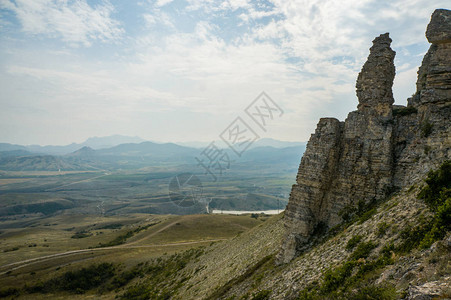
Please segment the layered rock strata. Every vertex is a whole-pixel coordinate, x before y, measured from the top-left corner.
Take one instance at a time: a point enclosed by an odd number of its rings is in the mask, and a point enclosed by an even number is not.
[[[284,217],[287,233],[277,259],[277,263],[287,263],[307,246],[313,233],[319,228],[330,228],[342,222],[348,213],[387,197],[393,191],[407,186],[422,176],[437,163],[449,158],[451,154],[451,135],[449,129],[451,114],[451,10],[436,10],[432,16],[426,35],[432,45],[425,57],[418,73],[417,92],[408,102],[408,107],[393,106],[394,102],[392,88],[395,72],[394,60],[395,52],[390,48],[391,40],[388,33],[380,35],[373,42],[368,59],[357,78],[356,91],[359,102],[357,111],[351,112],[344,122],[331,118],[324,118],[320,120],[308,143],[307,148],[302,158],[295,184],[292,188],[288,205]]]

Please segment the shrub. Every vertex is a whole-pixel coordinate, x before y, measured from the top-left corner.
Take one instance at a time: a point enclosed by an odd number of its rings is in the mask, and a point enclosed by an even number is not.
[[[354,291],[347,295],[346,294],[346,299],[351,300],[392,300],[397,299],[396,291],[394,287],[381,287],[374,285],[366,285],[368,286],[363,286]]]
[[[18,289],[16,288],[4,288],[0,290],[0,296],[1,298],[6,297],[4,298],[11,296],[18,296],[20,293]]]
[[[354,267],[356,263],[353,261],[349,261],[343,265],[335,269],[336,270],[331,269],[325,272],[324,276],[324,280],[321,288],[322,292],[327,293],[333,292],[343,285],[346,280],[351,274]]]
[[[419,244],[420,248],[428,248],[436,241],[443,238],[446,234],[447,231],[451,230],[451,161],[445,161],[438,170],[429,172],[426,180],[425,181],[427,185],[418,193],[418,198],[424,200],[425,202],[435,213],[433,220],[428,224],[426,233],[424,232],[423,238]]]
[[[393,116],[402,116],[409,115],[415,113],[417,113],[417,109],[416,108],[412,106],[407,106],[409,107],[398,108],[394,108],[393,111]]]
[[[323,299],[323,297],[319,295],[317,290],[314,290],[305,289],[301,290],[298,296],[297,300],[319,300]]]
[[[433,125],[430,123],[428,119],[427,119],[421,124],[421,128],[420,128],[422,136],[424,137],[428,137],[432,132],[433,128]]]
[[[99,263],[101,264],[94,265],[74,271],[69,271],[58,277],[50,280],[45,283],[41,282],[31,287],[27,287],[27,292],[32,293],[39,292],[44,293],[56,291],[69,291],[75,293],[83,293],[91,289],[96,288],[105,283],[114,276],[116,267],[110,263]]]
[[[92,236],[92,233],[85,231],[79,231],[81,232],[76,232],[75,234],[70,237],[74,239],[79,239],[88,237]]]
[[[190,260],[203,253],[203,249],[191,249],[184,252],[175,254],[163,259],[161,258],[154,259],[150,262],[122,274],[117,280],[113,279],[113,283],[120,284],[124,282],[128,282],[135,277],[138,276],[148,275],[146,280],[132,286],[128,287],[124,294],[119,297],[122,299],[169,299],[174,292],[189,278],[185,276],[174,280],[176,274],[186,266]]]
[[[426,180],[425,181],[427,185],[418,193],[418,198],[424,200],[427,205],[433,210],[437,210],[439,205],[444,203],[446,199],[451,197],[451,161],[445,161],[440,167],[437,171],[430,171]]]
[[[387,230],[390,226],[385,222],[382,222],[378,224],[377,233],[378,237],[380,237],[384,236]]]
[[[425,235],[423,239],[418,246],[421,248],[428,248],[436,241],[441,239],[445,237],[447,231],[451,230],[451,197],[448,197],[443,204],[438,207],[436,214],[433,221],[432,220],[431,228]]]
[[[359,224],[361,224],[363,223],[372,217],[377,211],[376,207],[372,207],[374,208],[368,210],[361,215],[359,219]]]
[[[351,260],[357,260],[361,258],[367,258],[371,252],[377,245],[371,241],[368,242],[359,244],[350,257]]]
[[[362,236],[360,235],[355,235],[349,240],[346,246],[346,250],[350,251],[351,250],[355,248],[360,242],[362,240]]]
[[[421,242],[426,234],[430,229],[430,222],[422,218],[419,222],[415,227],[408,225],[400,232],[400,236],[402,240],[401,244],[398,245],[395,250],[398,253],[408,253],[412,250],[418,247]]]
[[[261,291],[257,293],[254,295],[253,296],[251,300],[263,300],[270,299],[270,295],[272,291],[270,290],[261,290]]]

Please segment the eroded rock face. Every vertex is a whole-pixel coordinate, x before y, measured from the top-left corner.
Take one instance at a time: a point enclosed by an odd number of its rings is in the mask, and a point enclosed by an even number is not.
[[[442,9],[434,11],[427,29],[426,38],[432,43],[418,71],[417,90],[414,96],[408,100],[409,106],[416,109],[417,113],[395,118],[395,137],[394,141],[395,153],[395,164],[394,185],[401,187],[408,186],[421,177],[430,169],[437,167],[437,163],[451,157],[451,137],[450,130],[451,106],[451,11]]]
[[[414,97],[408,101],[410,108],[397,107],[393,116],[393,99],[392,88],[395,72],[393,61],[395,53],[390,47],[391,40],[388,33],[380,35],[373,42],[368,59],[358,77],[356,85],[357,95],[359,101],[358,110],[350,113],[344,123],[332,118],[321,119],[310,139],[300,165],[295,185],[293,185],[284,219],[287,232],[285,240],[277,257],[277,264],[288,262],[307,247],[316,228],[330,228],[342,222],[343,213],[353,208],[385,198],[394,190],[409,186],[412,182],[422,177],[432,168],[451,157],[451,134],[450,130],[451,108],[451,10],[435,10],[427,31],[428,40],[433,43],[418,72],[417,91]]]
[[[392,87],[395,74],[395,67],[393,63],[395,55],[395,51],[390,48],[391,40],[388,33],[385,33],[373,40],[373,45],[370,49],[370,54],[367,60],[358,76],[356,86],[356,91],[359,102],[358,107],[359,111],[374,111],[381,115],[387,116],[391,111],[391,106],[394,102],[392,91]]]
[[[278,258],[279,263],[287,263],[307,244],[312,233],[319,227],[333,227],[342,221],[340,213],[350,206],[357,206],[359,202],[366,204],[385,196],[392,186],[392,157],[386,154],[392,152],[392,105],[394,101],[391,90],[395,72],[393,61],[395,53],[390,47],[391,40],[386,33],[374,39],[370,54],[357,79],[357,94],[359,101],[358,110],[349,114],[345,122],[330,118],[321,119],[314,134],[310,138],[299,168],[296,183],[293,187],[285,214],[285,220],[288,231],[287,237]],[[385,77],[386,72],[390,75]]]
[[[448,26],[451,22],[451,11],[444,9],[438,9],[434,11],[431,17],[431,21],[428,25],[426,33],[426,36],[429,42],[434,44],[445,43],[451,43],[451,28]]]

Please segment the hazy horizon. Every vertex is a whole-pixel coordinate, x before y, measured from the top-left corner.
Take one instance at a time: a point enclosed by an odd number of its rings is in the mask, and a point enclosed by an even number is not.
[[[74,144],[83,144],[93,139],[106,139],[119,137],[122,138],[135,138],[141,140],[134,142],[123,142],[126,143],[135,143],[150,142],[154,143],[161,144],[171,143],[187,147],[194,147],[192,148],[200,147],[204,147],[213,141],[213,140],[205,140],[203,141],[197,140],[182,142],[184,141],[163,141],[147,140],[142,138],[138,136],[130,136],[114,134],[107,136],[93,136],[81,141],[76,141],[68,143],[62,144],[29,144],[31,143],[18,144],[0,140],[0,144],[9,144],[23,146],[39,146],[43,147],[50,146],[66,146]],[[271,141],[283,143],[304,144],[308,141],[289,141],[276,139],[272,138],[265,137],[257,140],[258,141]],[[225,143],[219,140],[214,140],[215,143],[218,146],[225,148],[229,147]],[[118,145],[124,143],[117,143]]]

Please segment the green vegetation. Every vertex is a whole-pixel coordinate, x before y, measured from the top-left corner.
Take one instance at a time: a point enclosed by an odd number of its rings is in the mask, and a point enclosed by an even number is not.
[[[418,112],[416,108],[412,106],[408,106],[406,107],[398,108],[394,108],[393,111],[393,116],[404,116],[412,114]]]
[[[422,136],[425,137],[427,137],[432,133],[433,127],[432,123],[427,119],[426,120],[425,119],[421,125],[421,128],[420,128]]]
[[[115,246],[123,244],[127,241],[127,239],[142,231],[147,229],[152,226],[153,226],[159,223],[153,223],[143,226],[139,226],[135,229],[127,232],[124,234],[120,235],[111,241],[106,243],[99,243],[99,245],[95,248],[110,247]]]
[[[347,299],[352,300],[386,300],[397,299],[396,291],[393,286],[383,286],[369,285],[360,287],[357,291],[348,294]]]
[[[390,225],[385,222],[382,222],[378,224],[377,231],[377,235],[379,238],[384,236],[385,235],[387,231],[390,226]]]
[[[270,294],[273,292],[270,290],[263,290],[252,296],[251,300],[265,300],[270,299]]]
[[[248,278],[249,278],[266,264],[272,264],[274,263],[273,259],[273,255],[269,255],[263,258],[254,265],[248,269],[241,275],[237,277],[232,279],[224,285],[220,287],[212,294],[207,298],[213,300],[221,298],[224,295],[234,286],[242,282]]]
[[[25,290],[29,293],[48,293],[58,291],[66,291],[79,294],[98,287],[106,282],[115,275],[116,267],[110,263],[102,263],[97,265],[93,265],[76,271],[69,271],[58,277],[45,282],[41,282],[29,287],[25,287]]]
[[[76,239],[84,238],[92,236],[92,233],[88,232],[84,230],[82,231],[76,232],[75,234],[71,236],[71,238]]]
[[[146,280],[138,283],[128,288],[120,297],[122,299],[132,300],[145,299],[167,299],[181,287],[188,277],[179,274],[182,271],[191,259],[198,257],[203,253],[203,249],[199,248],[200,249],[193,249],[177,254],[172,255],[165,259],[161,258],[156,259],[141,266],[141,270],[130,275],[129,278],[136,274],[146,274]]]
[[[362,236],[360,235],[355,235],[349,240],[345,248],[349,251],[355,248],[355,245],[356,247],[358,243],[359,244],[362,239]]]
[[[349,261],[341,266],[335,269],[331,269],[327,270],[324,274],[324,281],[320,289],[321,292],[325,294],[330,293],[336,290],[340,287],[344,285],[345,281],[349,278],[356,264],[357,263],[353,261]]]
[[[357,260],[361,258],[367,258],[373,249],[377,247],[377,246],[378,245],[371,241],[363,243],[360,243],[351,255],[350,258],[352,260]]]
[[[346,262],[339,266],[325,271],[323,275],[323,280],[321,284],[312,284],[300,292],[298,298],[300,300],[333,299],[396,299],[396,292],[393,287],[377,286],[371,284],[371,279],[374,278],[375,272],[384,268],[385,266],[393,263],[392,255],[393,249],[393,245],[386,245],[380,252],[377,258],[372,260],[367,260],[368,256],[376,246],[375,242],[370,241],[368,242],[359,244]]]
[[[5,298],[11,296],[17,296],[21,293],[20,292],[17,288],[2,288],[4,289],[0,289],[0,298]]]
[[[422,189],[418,195],[418,198],[424,200],[429,207],[434,211],[438,211],[439,207],[443,205],[451,196],[451,161],[445,161],[440,167],[437,171],[430,171],[426,180],[425,181],[427,185]]]
[[[363,213],[359,215],[359,213],[358,216],[359,216],[358,223],[361,224],[370,219],[377,211],[376,207],[373,207],[367,210]]]
[[[438,170],[429,172],[428,176],[425,181],[427,185],[418,194],[418,199],[423,199],[435,215],[431,217],[420,216],[417,224],[405,227],[400,233],[401,243],[397,246],[391,243],[384,246],[375,259],[368,259],[371,253],[377,246],[373,241],[361,242],[362,237],[358,235],[352,237],[345,246],[348,251],[354,250],[347,261],[335,268],[327,270],[323,275],[323,280],[321,284],[311,285],[300,292],[298,299],[309,300],[316,299],[397,299],[395,288],[391,286],[375,286],[372,281],[385,266],[392,264],[395,253],[402,254],[407,253],[416,248],[428,248],[436,241],[442,239],[451,228],[451,161],[445,161]],[[346,208],[341,217],[348,216],[348,222],[359,220],[359,222],[368,219],[368,215],[374,214],[375,206],[365,212],[364,205],[359,205],[358,208]],[[380,222],[377,228],[377,236],[382,237],[390,226],[384,222]]]
[[[160,257],[144,263],[140,263],[126,270],[122,270],[121,266],[113,263],[103,263],[91,265],[77,270],[65,272],[61,275],[46,281],[41,281],[31,286],[24,286],[22,290],[15,288],[8,288],[0,290],[0,297],[4,297],[24,293],[43,293],[68,292],[74,294],[82,294],[88,291],[94,290],[98,293],[102,293],[116,291],[120,288],[125,286],[134,280],[147,278],[127,288],[120,298],[125,299],[166,299],[179,288],[189,277],[183,276],[179,277],[179,272],[185,268],[189,261],[198,257],[204,252],[202,248],[188,250],[180,253],[165,257]]]
[[[109,224],[96,228],[100,230],[101,229],[121,229],[124,225],[120,223],[111,223],[113,224]]]
[[[422,248],[428,248],[436,241],[442,239],[446,234],[446,232],[451,230],[451,161],[445,161],[438,170],[429,172],[428,177],[426,180],[427,185],[422,189],[418,195],[418,198],[424,200],[426,203],[435,214],[431,222],[426,227],[428,229],[419,245]]]
[[[14,247],[2,250],[4,251],[2,252],[10,252],[19,250],[19,247],[17,246]]]
[[[403,241],[397,248],[397,252],[403,253],[407,253],[416,248],[428,248],[436,241],[442,239],[451,228],[451,161],[445,161],[438,170],[429,172],[425,181],[427,185],[421,189],[417,198],[424,200],[434,214],[432,217],[428,217],[420,216],[418,224],[408,226],[399,234]]]
[[[339,212],[339,216],[341,216],[344,222],[343,226],[346,227],[351,224],[355,222],[362,224],[373,216],[377,211],[377,206],[380,202],[375,201],[368,203],[363,202],[365,201],[360,201],[355,205],[351,204],[345,207]]]

